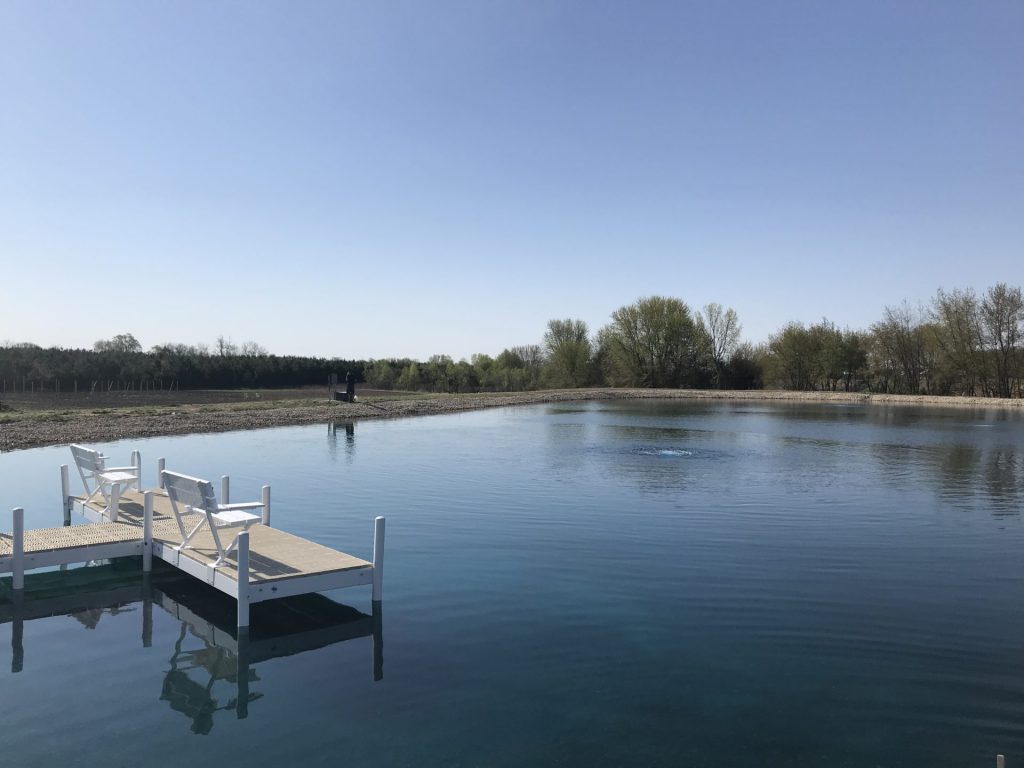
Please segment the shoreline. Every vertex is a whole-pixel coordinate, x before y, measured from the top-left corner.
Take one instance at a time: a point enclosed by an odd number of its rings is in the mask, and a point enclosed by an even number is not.
[[[841,403],[903,407],[937,407],[1024,412],[1024,399],[890,395],[835,392],[795,392],[780,390],[711,390],[581,389],[509,393],[378,397],[350,404],[323,400],[293,401],[264,401],[259,403],[153,407],[47,412],[28,412],[0,422],[0,452],[79,442],[105,442],[135,438],[244,430],[340,421],[437,415],[492,408],[546,403],[609,400],[664,399],[769,402]]]

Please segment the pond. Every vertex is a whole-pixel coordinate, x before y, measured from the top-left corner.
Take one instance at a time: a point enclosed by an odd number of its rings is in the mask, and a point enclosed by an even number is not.
[[[1024,417],[1000,411],[738,402],[617,401],[544,405],[411,419],[127,441],[101,447],[119,463],[140,448],[147,485],[155,484],[155,459],[166,456],[168,468],[215,480],[229,473],[234,501],[258,497],[261,483],[273,485],[274,525],[359,556],[370,557],[374,515],[388,517],[383,606],[374,613],[368,587],[339,591],[254,614],[251,642],[232,637],[233,603],[186,579],[158,572],[144,585],[133,560],[33,576],[23,605],[13,606],[4,579],[0,607],[0,735],[5,765],[447,765],[984,766],[999,752],[1024,761]],[[71,457],[66,447],[0,454],[0,529],[9,530],[9,508],[24,505],[29,528],[60,524],[59,466]]]

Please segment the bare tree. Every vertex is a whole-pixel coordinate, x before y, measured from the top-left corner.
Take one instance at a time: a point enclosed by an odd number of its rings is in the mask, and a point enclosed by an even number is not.
[[[993,361],[996,395],[1009,398],[1018,387],[1022,374],[1020,341],[1024,328],[1024,297],[1019,287],[1010,288],[1004,283],[999,283],[988,290],[981,304],[981,315],[985,346]]]
[[[217,353],[220,356],[234,356],[238,354],[238,347],[232,342],[230,338],[226,338],[222,335],[217,337],[215,344]]]
[[[244,356],[258,357],[267,355],[267,350],[259,344],[254,341],[248,341],[243,343],[240,349],[240,354]]]
[[[714,366],[714,375],[716,387],[720,387],[723,370],[738,346],[742,327],[739,322],[736,312],[731,308],[723,309],[722,305],[715,303],[708,303],[703,310],[703,315],[698,315],[698,322],[705,334],[708,346],[708,351]]]

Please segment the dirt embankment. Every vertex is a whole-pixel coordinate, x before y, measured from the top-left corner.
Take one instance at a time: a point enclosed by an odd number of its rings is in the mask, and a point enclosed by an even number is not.
[[[621,399],[661,399],[834,402],[892,406],[931,406],[986,409],[1010,409],[1024,412],[1024,400],[805,392],[618,389],[589,389],[515,393],[389,397],[381,394],[351,404],[317,399],[289,400],[262,400],[255,402],[42,411],[30,411],[0,414],[0,451],[76,442],[102,442],[137,437],[240,430],[340,421],[442,414],[479,409],[552,402]]]

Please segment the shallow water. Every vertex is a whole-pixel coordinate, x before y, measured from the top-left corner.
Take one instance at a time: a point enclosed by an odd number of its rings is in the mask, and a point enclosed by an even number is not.
[[[368,558],[375,514],[388,516],[383,611],[374,618],[367,587],[328,594],[344,607],[296,604],[254,617],[253,640],[241,649],[228,630],[234,604],[164,574],[144,588],[132,562],[90,572],[36,577],[22,607],[23,634],[17,638],[5,587],[0,587],[0,636],[19,640],[0,644],[0,741],[5,765],[339,765],[724,765],[955,766],[991,764],[996,751],[1024,760],[1024,421],[1018,413],[834,405],[624,402],[560,404],[391,421],[154,439],[102,446],[119,462],[138,446],[152,484],[158,455],[172,468],[213,479],[230,473],[233,500],[257,499],[262,482],[272,483],[276,526]],[[70,459],[66,447],[0,454],[0,510],[24,505],[29,527],[60,523],[58,466]],[[30,611],[71,583],[82,592],[53,617],[31,618]],[[325,625],[289,637],[303,615]]]

